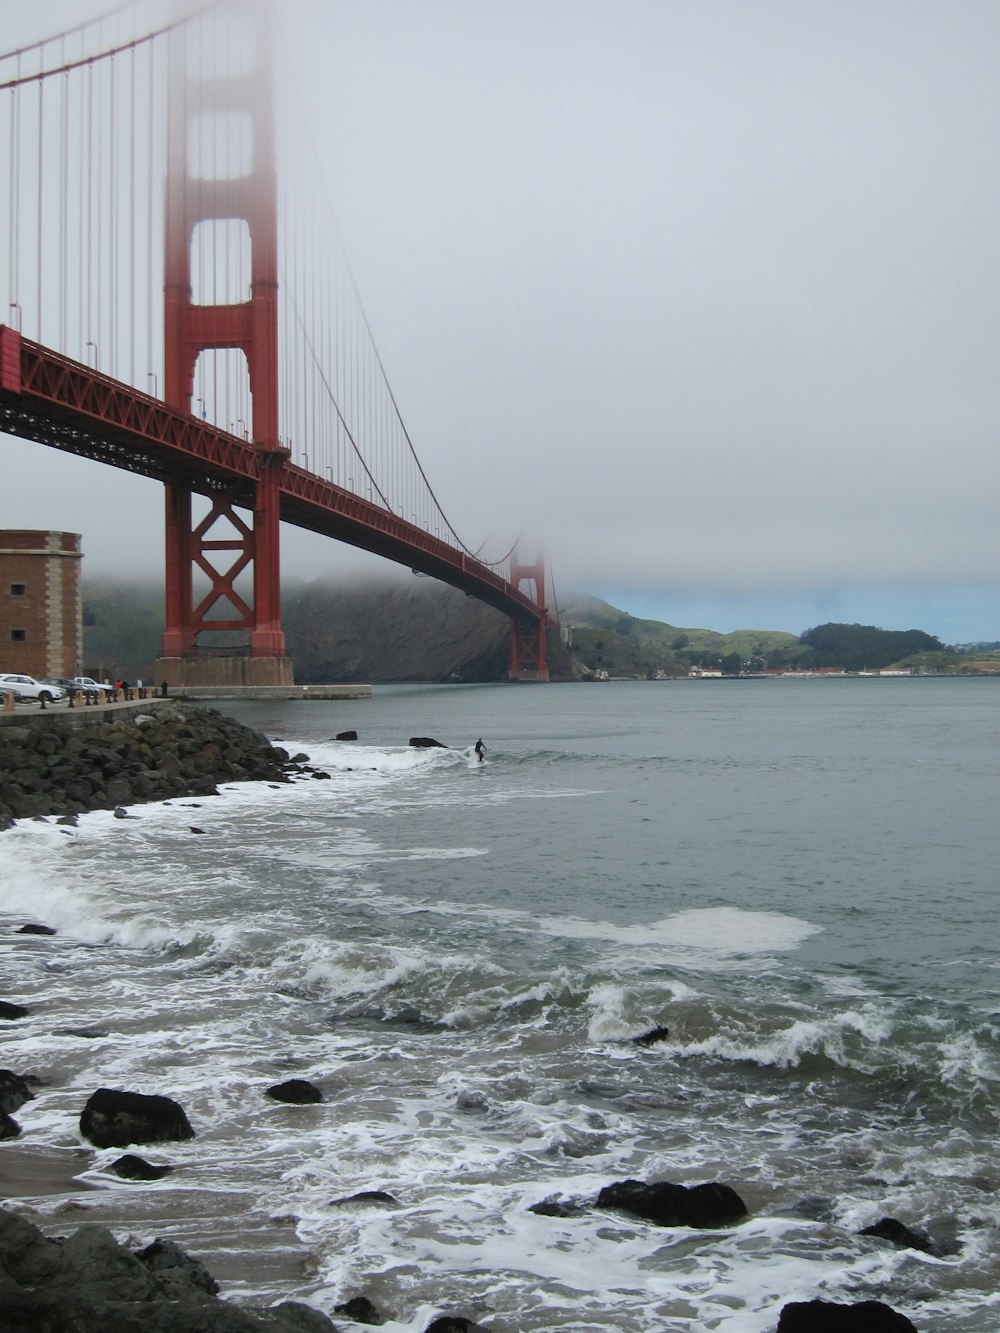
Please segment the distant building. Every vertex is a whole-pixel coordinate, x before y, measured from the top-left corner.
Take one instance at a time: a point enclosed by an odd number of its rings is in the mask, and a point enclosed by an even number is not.
[[[80,671],[82,640],[81,539],[79,534],[52,531],[0,530],[0,672],[24,673],[40,678],[51,676],[72,677]]]

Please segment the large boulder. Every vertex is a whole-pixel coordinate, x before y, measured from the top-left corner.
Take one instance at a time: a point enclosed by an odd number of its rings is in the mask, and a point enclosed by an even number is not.
[[[806,1302],[791,1302],[782,1308],[776,1333],[917,1333],[916,1327],[910,1320],[880,1301],[866,1301],[847,1305],[817,1299]]]
[[[597,1206],[622,1210],[663,1226],[685,1226],[703,1228],[725,1226],[740,1220],[748,1214],[743,1201],[731,1187],[717,1182],[706,1183],[688,1187],[667,1182],[644,1183],[636,1180],[628,1179],[602,1188],[597,1198]]]
[[[433,738],[427,737],[418,737],[409,738],[409,746],[416,748],[447,748],[440,742]]]
[[[294,1078],[272,1086],[266,1090],[266,1095],[275,1100],[290,1104],[302,1105],[319,1103],[323,1101],[323,1096],[320,1089],[306,1079]]]
[[[101,1088],[88,1099],[80,1118],[80,1132],[98,1148],[127,1146],[131,1144],[186,1140],[194,1137],[194,1132],[182,1107],[169,1097]]]

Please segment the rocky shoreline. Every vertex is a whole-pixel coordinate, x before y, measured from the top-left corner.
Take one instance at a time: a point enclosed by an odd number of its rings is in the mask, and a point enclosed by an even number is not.
[[[86,1225],[61,1238],[48,1237],[24,1215],[0,1204],[0,1328],[11,1333],[197,1333],[310,1333],[385,1323],[385,1317],[361,1295],[333,1312],[347,1322],[335,1323],[315,1307],[291,1300],[258,1310],[219,1300],[218,1285],[200,1262],[166,1239],[130,1249],[103,1226]],[[90,717],[84,727],[58,716],[0,727],[0,830],[23,818],[54,816],[71,823],[87,810],[112,809],[126,817],[128,804],[189,796],[211,796],[220,782],[262,780],[277,783],[327,777],[302,754],[290,755],[247,727],[212,710],[170,701],[124,714]],[[542,1216],[566,1216],[591,1207],[623,1211],[652,1225],[718,1228],[739,1223],[747,1209],[732,1187],[715,1182],[693,1187],[628,1180],[607,1185],[595,1200],[543,1200],[531,1210]],[[81,1112],[80,1139],[100,1148],[182,1140],[193,1134],[183,1109],[168,1099],[125,1090],[97,1089]],[[849,1305],[814,1301],[788,1303],[781,1312],[776,1333],[916,1333],[913,1323],[884,1304],[870,1301]],[[33,1099],[31,1071],[0,1071],[0,1154],[14,1150],[19,1127],[12,1115]],[[128,1153],[109,1169],[139,1186],[170,1171]],[[321,1091],[297,1078],[266,1090],[274,1099],[303,1104],[323,1100]],[[891,1244],[926,1249],[925,1239],[890,1218],[871,1232]],[[484,1327],[459,1314],[441,1314],[424,1333],[488,1333]],[[0,999],[0,1020],[14,1021],[28,1013],[22,1006]],[[646,1045],[667,1034],[656,1028],[636,1040]],[[47,926],[31,924],[21,931],[51,935]]]
[[[131,804],[179,797],[216,795],[219,782],[260,780],[285,783],[297,775],[325,776],[309,768],[306,755],[291,756],[250,728],[213,710],[180,702],[156,702],[145,708],[89,715],[83,728],[67,715],[49,711],[44,717],[0,727],[0,829],[8,828],[17,819],[55,815],[70,818],[91,810],[124,808]]]

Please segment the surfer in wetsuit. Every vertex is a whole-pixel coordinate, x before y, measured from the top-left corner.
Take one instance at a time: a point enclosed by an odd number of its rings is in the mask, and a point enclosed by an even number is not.
[[[477,755],[478,762],[482,763],[486,748],[481,738],[477,740],[474,748]]]

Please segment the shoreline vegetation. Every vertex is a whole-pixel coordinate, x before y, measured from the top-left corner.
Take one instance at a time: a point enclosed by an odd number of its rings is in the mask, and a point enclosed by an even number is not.
[[[202,1263],[170,1240],[123,1244],[106,1227],[94,1224],[66,1228],[45,1214],[46,1235],[30,1216],[30,1198],[77,1193],[94,1149],[150,1144],[162,1146],[194,1135],[183,1108],[165,1095],[96,1088],[80,1111],[80,1146],[67,1150],[18,1143],[21,1127],[14,1114],[28,1120],[39,1081],[30,1069],[0,1071],[0,1327],[8,1333],[172,1333],[313,1333],[386,1322],[386,1317],[361,1294],[335,1309],[336,1323],[311,1305],[289,1299],[261,1309],[219,1297],[219,1284]],[[51,818],[70,826],[87,810],[108,809],[128,819],[128,803],[216,795],[218,782],[261,780],[276,783],[327,778],[302,754],[291,755],[251,729],[208,709],[166,701],[153,710],[80,727],[52,714],[36,724],[0,726],[0,828],[24,818]],[[606,1184],[594,1198],[566,1205],[543,1199],[532,1210],[542,1216],[573,1216],[575,1211],[610,1207],[655,1226],[717,1229],[740,1223],[747,1209],[733,1187],[717,1181],[691,1186],[630,1180]],[[877,1300],[850,1304],[813,1300],[786,1303],[777,1320],[775,1333],[918,1333],[909,1319]],[[106,1169],[138,1189],[172,1171],[127,1151]],[[893,1218],[885,1218],[867,1233],[898,1247],[927,1249],[931,1242]],[[436,1315],[422,1333],[488,1333],[489,1328],[457,1312]],[[321,1091],[294,1079],[266,1090],[276,1100],[305,1103],[323,1100]],[[0,998],[0,1025],[15,1024],[30,1013],[13,995]],[[56,933],[44,923],[31,922],[9,928],[22,935],[44,936]],[[635,1040],[648,1043],[667,1035],[663,1028]],[[507,1321],[495,1325],[496,1333],[515,1333]]]

